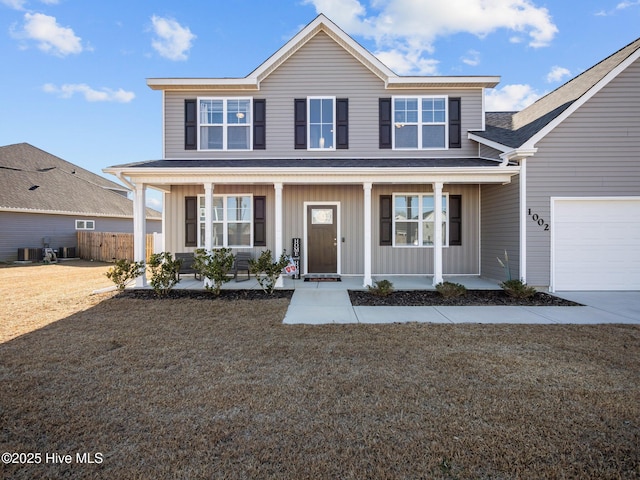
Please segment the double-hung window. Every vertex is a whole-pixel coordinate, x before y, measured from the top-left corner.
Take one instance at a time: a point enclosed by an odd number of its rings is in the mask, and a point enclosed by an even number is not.
[[[252,143],[252,98],[198,98],[199,140],[199,150],[250,150]]]
[[[447,132],[447,96],[420,96],[418,97],[393,97],[393,115],[394,129],[393,140],[395,149],[444,149],[448,145]]]
[[[393,200],[394,209],[393,222],[393,230],[394,246],[407,247],[426,247],[433,246],[435,242],[435,223],[434,198],[433,194],[395,194]],[[447,195],[442,196],[442,223],[443,246],[448,246]]]
[[[212,247],[253,247],[253,214],[252,210],[253,200],[251,195],[213,195],[212,228]],[[205,247],[205,196],[199,196],[199,224],[198,247]]]
[[[336,110],[335,105],[336,100],[335,97],[309,97],[307,110],[308,114],[308,145],[310,150],[335,150],[335,134],[336,130],[335,125],[336,118],[335,113]]]

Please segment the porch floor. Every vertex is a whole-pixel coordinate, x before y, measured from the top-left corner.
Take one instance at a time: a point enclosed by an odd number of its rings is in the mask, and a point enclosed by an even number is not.
[[[341,276],[341,281],[306,281],[302,278],[297,280],[285,276],[283,290],[309,290],[313,289],[326,290],[362,290],[366,289],[363,285],[363,276]],[[384,279],[391,281],[395,290],[434,290],[432,276],[373,276],[374,282]],[[498,281],[478,276],[444,276],[444,281],[463,284],[467,289],[482,290],[497,290],[501,289]],[[262,289],[255,278],[251,276],[250,280],[237,282],[233,280],[224,284],[222,289]],[[173,288],[180,289],[204,289],[203,281],[197,280],[192,275],[182,276],[181,281]]]

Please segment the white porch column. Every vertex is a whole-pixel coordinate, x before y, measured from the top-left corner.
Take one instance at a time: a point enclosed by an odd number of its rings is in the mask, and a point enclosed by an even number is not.
[[[526,159],[523,158],[520,162],[521,169],[519,178],[520,214],[520,238],[519,264],[520,266],[519,277],[525,284],[527,281],[527,218],[527,210],[526,199],[527,195],[526,182]]]
[[[204,184],[205,196],[205,229],[204,248],[206,252],[211,253],[213,246],[213,230],[212,226],[213,214],[213,194],[214,186],[210,181]],[[205,287],[211,286],[211,281],[205,277],[204,282]]]
[[[434,265],[433,282],[434,286],[443,281],[443,265],[442,252],[443,248],[442,213],[442,198],[443,182],[437,182],[433,184],[434,196],[434,252],[433,261]]]
[[[146,263],[146,187],[145,183],[135,184],[135,189],[133,197],[134,245],[134,261]],[[146,275],[142,274],[136,278],[135,286],[139,288],[147,287]]]
[[[371,194],[372,188],[372,183],[363,183],[364,197],[364,207],[363,211],[364,221],[364,244],[363,248],[364,258],[364,273],[363,286],[365,287],[373,285],[372,278],[372,198]]]
[[[207,252],[211,252],[213,245],[213,230],[212,226],[213,214],[213,192],[214,188],[213,183],[209,182],[204,184],[205,196],[205,230],[204,247]]]
[[[277,261],[283,251],[284,246],[283,231],[283,202],[282,198],[283,190],[283,183],[274,183],[275,195],[275,213],[274,217],[275,221],[275,248],[274,255]],[[282,274],[278,279],[275,286],[278,287],[283,287],[284,283]]]

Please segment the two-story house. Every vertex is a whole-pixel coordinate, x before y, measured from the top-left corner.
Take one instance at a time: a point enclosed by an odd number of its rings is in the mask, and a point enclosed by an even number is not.
[[[508,249],[516,278],[526,256],[525,178],[521,175],[523,161],[535,153],[535,146],[498,141],[495,128],[485,124],[484,91],[497,85],[500,77],[398,76],[322,14],[318,17],[245,78],[148,78],[148,86],[163,93],[163,159],[105,168],[136,191],[136,240],[144,237],[144,199],[147,186],[164,191],[165,250],[184,253],[199,248],[227,247],[257,254],[269,248],[276,257],[285,249],[291,252],[292,239],[301,238],[301,273],[362,276],[364,285],[371,285],[374,276],[417,275],[428,277],[424,285],[440,283],[445,275],[484,275],[502,276],[495,258]],[[144,258],[144,241],[137,241],[136,258]]]

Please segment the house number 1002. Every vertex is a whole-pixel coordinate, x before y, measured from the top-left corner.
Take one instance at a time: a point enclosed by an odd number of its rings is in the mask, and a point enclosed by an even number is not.
[[[544,227],[544,231],[549,231],[550,229],[549,224],[545,222],[545,220],[541,218],[540,217],[537,213],[532,213],[531,209],[528,209],[528,215],[531,216],[532,220],[537,223],[538,226]]]

